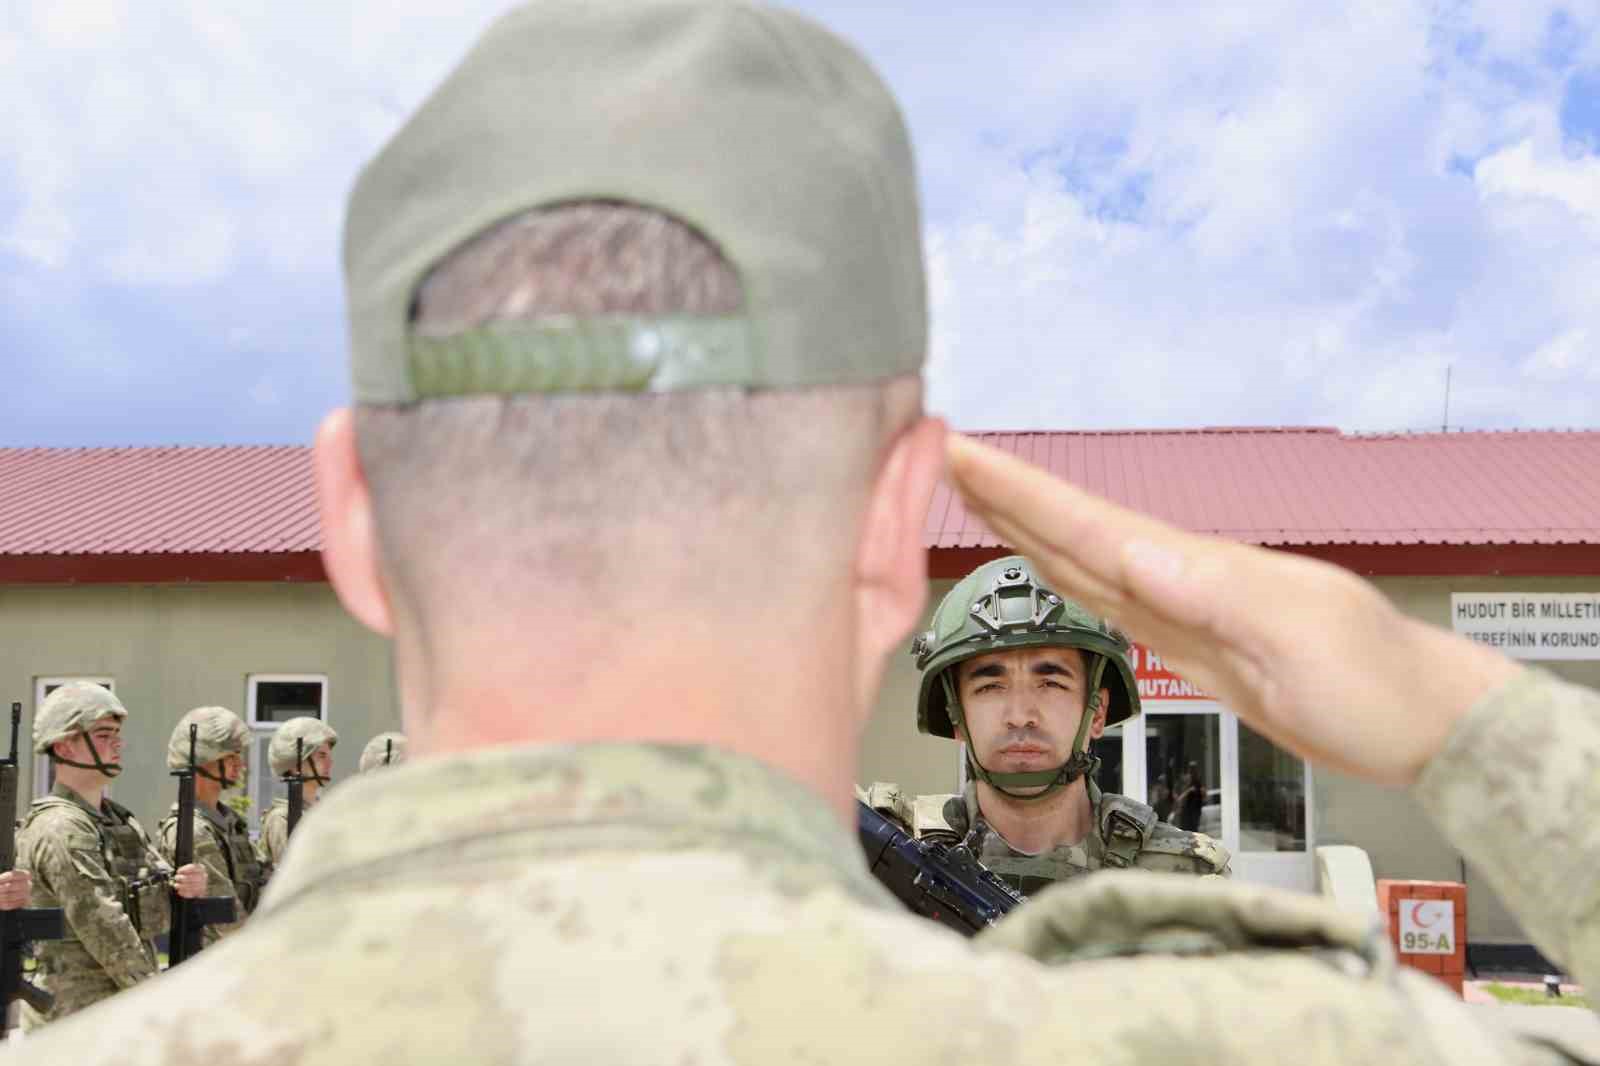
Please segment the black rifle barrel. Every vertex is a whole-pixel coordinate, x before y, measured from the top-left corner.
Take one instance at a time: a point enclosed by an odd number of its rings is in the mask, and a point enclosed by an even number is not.
[[[1006,913],[1025,902],[1023,897],[981,864],[963,847],[917,840],[895,822],[858,799],[858,833],[871,872],[911,910],[969,936],[996,922]]]
[[[28,941],[62,939],[65,935],[63,912],[58,908],[25,908],[11,911],[0,911],[0,1036],[4,1035],[9,1017],[10,1003],[21,998],[42,1015],[49,1012],[54,1002],[53,995],[27,981],[23,975],[23,959]],[[19,763],[17,748],[22,706],[19,701],[11,704],[12,726],[9,757],[0,763],[0,870],[9,871],[15,867]]]
[[[203,946],[203,931],[206,925],[228,923],[237,919],[234,899],[227,897],[183,898],[174,887],[170,890],[169,967],[177,965],[200,951]],[[172,772],[179,782],[173,863],[175,871],[194,862],[195,791],[197,723],[190,725],[188,765]]]

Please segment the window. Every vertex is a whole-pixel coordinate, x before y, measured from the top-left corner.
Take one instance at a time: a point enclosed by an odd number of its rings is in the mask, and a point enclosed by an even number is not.
[[[297,674],[252,674],[247,677],[247,719],[252,735],[248,764],[247,794],[250,800],[249,821],[253,831],[259,830],[260,819],[276,798],[286,796],[286,788],[271,771],[268,754],[271,738],[281,723],[296,717],[313,717],[327,721],[328,680],[325,675]]]
[[[77,681],[85,681],[100,685],[115,693],[115,679],[107,676],[67,675],[36,678],[34,708],[35,714],[48,696],[63,685]],[[39,754],[34,758],[33,777],[33,798],[41,798],[47,795],[54,786],[54,764],[47,755]],[[19,737],[19,749],[26,746],[31,748],[31,736]]]

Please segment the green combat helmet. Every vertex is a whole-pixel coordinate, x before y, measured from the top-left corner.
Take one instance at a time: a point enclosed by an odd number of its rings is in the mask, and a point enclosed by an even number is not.
[[[126,719],[128,713],[123,705],[111,691],[100,685],[89,682],[72,682],[56,688],[42,703],[35,714],[33,725],[34,750],[36,754],[48,754],[53,761],[80,768],[94,769],[114,778],[122,771],[121,763],[108,763],[103,760],[89,731],[95,723],[104,718]],[[76,735],[83,735],[94,762],[84,763],[62,758],[51,751],[51,746],[57,742],[70,739]]]
[[[220,706],[206,706],[190,710],[180,720],[170,738],[166,758],[170,771],[188,768],[190,753],[190,725],[197,726],[193,758],[199,775],[218,782],[225,790],[238,782],[224,773],[214,774],[199,768],[228,756],[242,754],[249,739],[249,730],[235,712]]]
[[[1073,647],[1083,651],[1091,695],[1066,763],[1056,769],[1007,773],[991,772],[980,764],[969,743],[966,756],[972,773],[1008,797],[1023,799],[1040,798],[1092,771],[1096,760],[1087,754],[1087,733],[1098,709],[1099,689],[1108,689],[1107,726],[1118,724],[1140,712],[1138,691],[1128,659],[1129,645],[1126,638],[1080,605],[1047,589],[1035,578],[1030,562],[1019,556],[1009,556],[981,566],[956,585],[943,599],[932,617],[933,628],[914,639],[911,651],[922,674],[918,703],[918,729],[923,733],[952,739],[963,717],[954,668],[965,660],[998,651],[1043,646]],[[1019,793],[1013,790],[1035,788],[1037,793]]]
[[[320,745],[327,743],[331,748],[337,743],[338,735],[333,729],[319,719],[310,717],[296,717],[285,721],[274,733],[269,745],[269,764],[274,775],[280,777],[293,773],[304,773],[308,767],[311,771],[307,776],[322,786],[330,780],[320,775],[309,761],[310,756]],[[303,765],[296,766],[297,741]]]
[[[363,773],[388,765],[405,762],[407,739],[402,732],[385,732],[372,737],[364,748],[359,761],[358,772]]]

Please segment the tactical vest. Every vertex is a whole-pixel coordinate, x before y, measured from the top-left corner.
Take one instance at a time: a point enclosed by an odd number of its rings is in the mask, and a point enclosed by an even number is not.
[[[1160,823],[1154,809],[1126,796],[1103,793],[1089,781],[1092,814],[1091,831],[1082,843],[1061,846],[1036,856],[1015,851],[984,819],[977,803],[975,786],[969,785],[964,794],[904,797],[897,786],[876,783],[862,794],[863,801],[905,825],[920,839],[938,839],[966,846],[983,865],[1024,895],[1032,895],[1052,883],[1107,868],[1154,867],[1192,874],[1226,874],[1230,855],[1212,839]]]
[[[132,924],[142,938],[146,935],[141,927],[141,897],[152,891],[164,892],[170,880],[170,870],[151,850],[131,811],[106,797],[102,799],[101,809],[97,811],[69,798],[53,794],[32,802],[25,827],[42,812],[53,807],[66,807],[87,814],[94,824],[102,857],[108,874],[116,882],[120,899]]]
[[[257,857],[244,819],[232,810],[202,810],[226,860],[228,876],[234,885],[238,900],[246,915],[254,911],[267,879],[267,870]]]

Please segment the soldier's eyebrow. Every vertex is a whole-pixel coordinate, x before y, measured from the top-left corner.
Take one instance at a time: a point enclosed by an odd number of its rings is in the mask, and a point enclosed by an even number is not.
[[[1041,660],[1033,665],[1031,672],[1036,676],[1061,675],[1071,678],[1076,678],[1076,671],[1068,666],[1049,660]]]
[[[967,674],[968,679],[983,677],[1005,677],[1007,672],[1002,664],[996,662],[991,662],[976,667]]]

